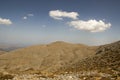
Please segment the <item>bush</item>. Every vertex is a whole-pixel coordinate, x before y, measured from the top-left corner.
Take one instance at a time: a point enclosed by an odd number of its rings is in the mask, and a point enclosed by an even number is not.
[[[15,77],[13,75],[7,74],[3,75],[5,74],[0,73],[0,80],[13,79]]]

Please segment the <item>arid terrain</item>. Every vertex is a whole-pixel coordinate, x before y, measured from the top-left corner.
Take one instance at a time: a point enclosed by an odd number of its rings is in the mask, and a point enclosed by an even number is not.
[[[0,51],[0,55],[1,55],[7,52],[3,51]]]
[[[98,46],[89,46],[81,44],[75,44],[59,41],[49,44],[45,45],[37,45],[24,48],[20,49],[13,50],[9,52],[6,53],[2,51],[0,53],[0,80],[120,80],[120,41],[119,41],[109,44]]]

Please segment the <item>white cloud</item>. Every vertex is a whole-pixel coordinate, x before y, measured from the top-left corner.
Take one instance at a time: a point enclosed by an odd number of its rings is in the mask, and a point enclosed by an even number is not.
[[[46,26],[47,25],[42,25],[42,28],[45,28]]]
[[[49,16],[53,18],[58,20],[62,20],[64,17],[73,19],[75,19],[73,20],[78,19],[79,14],[76,12],[69,12],[58,10],[53,10],[49,12]]]
[[[104,31],[112,26],[111,25],[110,23],[105,23],[104,21],[100,20],[99,21],[95,20],[91,20],[85,21],[81,20],[78,20],[74,21],[68,22],[69,26],[71,26],[79,30],[86,30],[92,32],[100,32]]]
[[[49,11],[49,16],[53,18],[53,19],[62,20],[64,18],[70,18],[74,20],[67,23],[68,25],[73,27],[74,28],[78,29],[79,30],[85,30],[91,32],[101,32],[106,30],[111,27],[111,23],[105,23],[105,19],[101,20],[99,20],[91,19],[86,21],[78,19],[79,14],[76,12],[69,12],[58,10],[53,10]]]
[[[35,15],[33,14],[28,14],[22,18],[25,20],[26,20],[30,17],[33,17]]]
[[[27,16],[31,16],[30,17],[34,16],[34,14],[27,14]]]
[[[24,16],[23,19],[25,20],[29,17],[26,16]]]
[[[9,19],[6,19],[0,18],[0,24],[9,25],[13,24],[11,23],[13,22]]]

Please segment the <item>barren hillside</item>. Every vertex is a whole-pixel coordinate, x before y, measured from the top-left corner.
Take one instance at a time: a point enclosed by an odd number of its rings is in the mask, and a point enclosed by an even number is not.
[[[4,69],[8,71],[33,71],[50,72],[54,72],[60,70],[65,69],[71,65],[74,64],[82,59],[86,58],[87,57],[91,56],[95,54],[95,51],[96,47],[90,47],[85,45],[79,44],[74,44],[63,42],[57,41],[59,42],[55,42],[47,45],[41,45],[33,46],[17,50],[9,52],[8,54],[1,55],[0,58],[0,69]]]
[[[0,51],[0,55],[1,55],[7,52],[3,51]]]

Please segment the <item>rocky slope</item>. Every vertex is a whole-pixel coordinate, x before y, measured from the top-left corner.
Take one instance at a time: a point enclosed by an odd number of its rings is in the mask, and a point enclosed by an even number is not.
[[[102,72],[108,74],[119,76],[120,76],[120,41],[117,42],[105,45],[100,46],[96,51],[96,55],[95,55],[91,57],[86,58],[77,62],[78,63],[73,64],[72,67],[67,70],[68,71],[74,71],[72,72],[78,71],[76,72],[83,71],[90,71],[97,70],[98,72]]]

